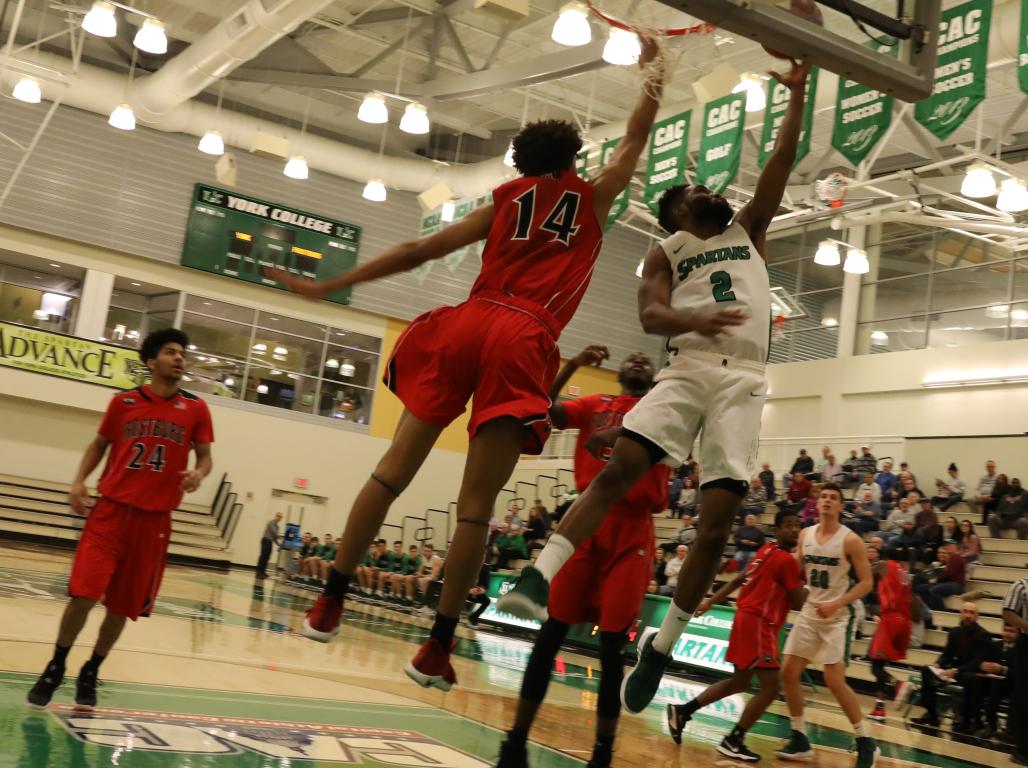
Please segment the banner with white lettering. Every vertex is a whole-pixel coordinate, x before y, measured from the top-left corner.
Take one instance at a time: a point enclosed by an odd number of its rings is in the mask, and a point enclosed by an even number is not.
[[[627,209],[629,204],[630,184],[616,197],[609,212],[605,226],[605,230],[609,229]],[[601,168],[606,165],[609,161],[621,139],[620,138],[604,142],[601,148],[600,163]]]
[[[584,149],[576,155],[575,162],[575,169],[580,178],[584,179],[588,178],[588,149]]]
[[[835,118],[831,142],[831,146],[841,153],[853,166],[858,166],[875,146],[889,128],[892,120],[893,98],[884,92],[869,88],[857,82],[840,76],[835,111]],[[883,54],[894,54],[893,47],[878,44],[872,41],[866,45]]]
[[[740,165],[745,122],[745,93],[738,93],[725,96],[708,103],[705,108],[696,175],[697,181],[715,193],[723,193],[736,178]]]
[[[768,82],[767,104],[758,157],[758,166],[763,168],[774,149],[790,98],[791,90],[773,78]],[[811,133],[819,74],[818,67],[812,67],[805,86],[805,100],[801,131],[794,166],[801,162],[809,152],[811,140]]]
[[[1018,79],[1021,92],[1028,93],[1028,0],[1022,0],[1021,5],[1020,31],[1019,42],[1018,71]]]
[[[662,193],[668,188],[684,182],[691,117],[691,109],[655,123],[651,131],[646,174],[644,199],[648,207],[655,215],[658,211],[658,201]]]
[[[446,226],[461,220],[477,208],[488,203],[491,199],[491,195],[480,195],[459,200],[454,203],[454,212],[450,222],[443,222],[442,217],[442,207],[422,214],[420,221],[418,237],[422,238],[435,234]],[[449,269],[454,274],[466,258],[480,258],[484,245],[484,241],[478,241],[451,253],[441,259],[442,263]],[[418,285],[424,285],[432,269],[433,261],[428,261],[411,271]]]
[[[143,383],[148,375],[148,371],[141,361],[136,350],[97,342],[90,340],[8,323],[0,323],[0,366],[8,367],[119,389],[131,389]]]
[[[986,94],[988,51],[992,4],[991,0],[972,0],[942,12],[935,70],[933,94],[915,105],[915,119],[939,139],[946,139],[958,128],[984,99]]]

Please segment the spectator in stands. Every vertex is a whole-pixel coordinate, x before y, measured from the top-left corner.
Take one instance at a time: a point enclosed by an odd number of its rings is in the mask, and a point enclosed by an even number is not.
[[[952,516],[948,516],[942,520],[942,537],[943,541],[949,540],[959,545],[962,536],[957,519]]]
[[[768,499],[767,493],[759,477],[753,477],[750,482],[749,490],[743,501],[742,508],[743,515],[761,515],[765,510],[765,506]]]
[[[842,523],[858,534],[862,536],[866,533],[879,530],[881,515],[881,506],[874,499],[873,491],[869,488],[864,488],[863,492],[858,489],[852,509],[848,510]]]
[[[830,462],[829,458],[831,454],[831,448],[828,446],[824,446],[821,450],[821,458],[817,463],[814,474],[811,479],[813,480],[822,481],[824,480],[824,472],[826,465],[834,462]]]
[[[980,477],[977,485],[972,495],[965,499],[973,512],[977,511],[983,514],[986,505],[992,500],[992,492],[995,487],[998,477],[996,473],[996,462],[990,459],[985,463],[986,473]]]
[[[868,447],[866,446],[861,448],[861,453],[855,463],[855,469],[861,476],[869,474],[874,475],[877,470],[877,460]]]
[[[325,533],[323,541],[313,548],[311,556],[301,563],[301,574],[306,576],[310,579],[321,580],[324,569],[322,565],[325,555],[330,553],[334,559],[335,548],[331,534]],[[364,582],[359,579],[359,583],[363,588]]]
[[[657,581],[651,579],[648,585],[646,590],[647,594],[659,594],[659,585]]]
[[[790,475],[794,477],[797,472],[805,476],[814,472],[814,468],[813,459],[807,455],[806,449],[800,449],[799,453],[790,470]]]
[[[677,545],[675,557],[666,563],[664,571],[666,579],[665,585],[660,588],[660,594],[669,596],[673,595],[676,587],[680,570],[685,561],[689,549],[684,545]]]
[[[944,567],[939,575],[916,587],[916,592],[931,611],[942,611],[946,609],[945,598],[964,593],[967,578],[965,561],[957,554],[955,543],[947,542],[938,549],[938,556]]]
[[[874,480],[880,489],[880,500],[883,505],[891,505],[894,501],[894,494],[898,480],[897,476],[892,471],[893,463],[885,460],[881,471],[876,474]]]
[[[945,648],[934,665],[922,666],[920,702],[926,712],[921,716],[912,720],[914,724],[938,727],[937,694],[938,688],[953,683],[963,686],[964,700],[962,712],[973,711],[974,678],[991,645],[991,636],[978,622],[978,610],[974,603],[966,602],[962,605],[960,625],[949,631]]]
[[[548,530],[550,528],[552,523],[548,509],[543,503],[541,499],[535,499],[533,507],[529,513],[529,517],[531,518],[532,509],[537,510],[537,514],[542,518]]]
[[[1010,486],[1009,478],[1006,474],[1000,473],[997,476],[996,483],[991,494],[991,499],[983,506],[981,523],[987,525],[989,516],[995,513],[998,507],[1000,500],[1009,492]]]
[[[777,496],[776,492],[775,477],[774,472],[772,471],[768,462],[763,462],[761,471],[758,476],[766,491],[768,500],[774,501]]]
[[[668,517],[675,517],[681,492],[684,486],[684,481],[677,471],[669,477],[668,498]]]
[[[434,546],[430,543],[424,543],[422,553],[421,564],[418,572],[405,578],[405,591],[409,601],[413,602],[417,591],[426,596],[430,584],[438,580],[443,568],[444,562],[434,551]]]
[[[900,484],[900,488],[898,492],[898,498],[905,498],[915,491],[918,495],[918,498],[924,498],[925,494],[917,487],[914,477],[908,473],[901,472],[899,476]]]
[[[979,559],[981,552],[981,542],[979,537],[974,531],[974,526],[971,520],[967,519],[961,521],[959,526],[961,534],[958,545],[958,554],[969,564],[975,562]]]
[[[942,511],[946,511],[955,504],[962,501],[967,485],[959,475],[956,463],[950,463],[947,469],[947,478],[940,478],[936,480],[937,495],[932,498],[932,503]]]
[[[910,500],[915,497],[912,493],[911,497],[901,500],[899,509],[905,513],[901,519],[898,515],[897,522],[900,526],[899,533],[888,542],[885,553],[887,558],[898,559],[906,562],[911,565],[921,557],[924,542],[923,538],[916,530],[916,512],[920,505]]]
[[[885,540],[886,544],[890,543],[903,532],[905,527],[913,528],[914,515],[910,508],[910,499],[904,498],[899,500],[898,505],[880,525],[879,535]]]
[[[341,542],[341,537],[332,539],[330,534],[325,534],[325,543],[322,547],[319,561],[316,563],[318,571],[317,577],[323,585],[327,580],[330,568],[335,558],[338,547]],[[381,547],[384,548],[384,540],[382,540]]]
[[[812,485],[807,498],[799,511],[802,527],[808,527],[817,524],[819,517],[818,501],[823,485],[819,483]]]
[[[1005,621],[1002,628],[1001,638],[993,641],[980,667],[980,674],[974,678],[974,702],[971,719],[981,727],[973,734],[979,739],[990,739],[998,734],[998,712],[1000,704],[1005,700],[1010,698],[1013,692],[1015,667],[1017,663],[1015,650],[1019,634],[1017,628]],[[1017,719],[1008,714],[1005,740],[1013,741],[1015,737],[1012,721]]]
[[[804,504],[809,496],[812,488],[813,487],[811,481],[807,479],[804,473],[797,471],[793,473],[793,477],[787,488],[786,497],[787,504],[798,509]]]
[[[681,526],[675,535],[672,543],[662,545],[668,555],[680,544],[689,545],[695,540],[697,525],[699,519],[698,515],[681,517]]]
[[[420,567],[422,559],[418,552],[416,545],[410,545],[407,553],[403,557],[401,567],[399,571],[393,573],[391,579],[391,594],[399,599],[404,603],[410,603],[405,591],[404,585],[408,577],[416,575]]]
[[[908,462],[901,462],[899,475],[901,476],[904,474],[908,475],[913,481],[916,487],[917,480],[915,474],[910,470]]]
[[[843,473],[841,480],[843,487],[852,487],[859,484],[861,475],[857,467],[858,457],[858,453],[855,449],[850,451],[850,456],[842,463]]]
[[[915,515],[914,530],[921,540],[922,559],[929,563],[934,561],[936,552],[942,541],[941,535],[942,531],[937,514],[930,499],[917,498],[920,508]]]
[[[282,512],[276,512],[271,520],[268,521],[262,535],[260,543],[260,553],[256,569],[256,576],[257,580],[262,580],[268,577],[266,570],[273,550],[274,545],[281,542],[281,535],[278,530],[278,525],[282,518]]]
[[[529,509],[529,518],[523,534],[526,543],[529,550],[540,549],[544,546],[549,533],[548,515],[546,515],[545,508],[540,503]]]
[[[841,481],[843,474],[843,467],[837,463],[836,458],[833,454],[829,454],[827,463],[822,467],[821,478],[821,482],[830,482],[837,483]]]
[[[491,599],[488,595],[488,591],[491,573],[491,569],[487,563],[483,562],[480,571],[476,585],[472,587],[469,593],[468,600],[476,606],[470,611],[467,619],[470,626],[474,627],[478,626],[480,616],[486,611],[491,603]]]
[[[880,505],[882,501],[881,496],[881,488],[875,481],[875,477],[873,473],[866,473],[863,478],[863,482],[858,487],[855,494],[855,500],[864,501],[866,493],[871,493],[871,502]]]
[[[1011,711],[1019,713],[1022,719],[1020,726],[1016,730],[1017,737],[1014,752],[1011,757],[1011,761],[1020,765],[1028,765],[1028,729],[1023,724],[1024,713],[1028,711],[1028,577],[1024,577],[1012,584],[1004,598],[1002,619],[1020,631],[1014,651],[1014,680]],[[1008,730],[1014,730],[1008,722]]]
[[[744,571],[748,565],[765,542],[765,534],[758,524],[758,517],[752,513],[745,516],[744,524],[737,529],[735,536],[736,551],[733,559],[738,563],[738,570]]]
[[[654,555],[654,563],[653,578],[659,587],[666,584],[667,578],[665,573],[665,569],[667,562],[665,551],[662,547],[656,547]]]
[[[387,584],[392,588],[393,576],[403,571],[403,565],[404,557],[402,541],[394,541],[392,547],[392,551],[385,551],[384,566],[379,571],[377,577],[377,587],[374,593],[376,597],[383,598],[385,595],[385,588]]]
[[[698,499],[696,485],[692,476],[685,478],[683,487],[679,497],[678,505],[675,513],[678,518],[692,517],[695,511]]]
[[[1000,538],[1002,530],[1015,529],[1020,539],[1028,539],[1028,494],[1023,490],[1019,478],[1014,478],[1003,497],[999,499],[996,512],[989,516],[988,524],[992,538]]]
[[[524,525],[524,519],[520,517],[520,513],[523,507],[519,504],[513,504],[510,509],[509,520],[507,521],[509,525],[517,525],[520,527]]]
[[[501,527],[501,531],[492,548],[495,563],[497,568],[504,569],[508,568],[511,560],[529,560],[528,548],[523,535],[521,526],[513,522],[506,528]]]

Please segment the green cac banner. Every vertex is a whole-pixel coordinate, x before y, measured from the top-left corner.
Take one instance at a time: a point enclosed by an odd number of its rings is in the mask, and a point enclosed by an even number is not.
[[[448,223],[454,223],[462,219],[477,208],[488,203],[491,199],[491,195],[476,196],[454,202],[454,213],[451,222],[443,222],[441,208],[423,214],[420,220],[419,233],[419,239],[436,234]],[[442,259],[442,263],[454,274],[466,257],[480,257],[484,246],[484,241],[478,241],[447,255]],[[421,286],[425,283],[432,269],[433,261],[428,261],[411,271],[417,281]]]
[[[855,81],[840,77],[835,112],[835,117],[831,145],[856,167],[860,164],[883,136],[891,124],[893,107],[893,98],[884,93],[867,87]],[[894,47],[877,44],[872,41],[866,45],[882,54],[895,55]]]
[[[791,90],[773,78],[768,85],[767,103],[758,158],[759,167],[763,168],[772,153],[789,103]],[[819,72],[818,67],[812,67],[805,86],[805,103],[801,130],[794,167],[809,154],[811,132]]]
[[[649,146],[645,186],[645,203],[655,215],[658,211],[658,201],[661,194],[669,187],[684,183],[691,115],[691,109],[684,112],[655,123],[651,131]]]
[[[1018,67],[1018,75],[1019,85],[1022,92],[1028,93],[1028,1],[1022,0],[1021,11]]]
[[[915,104],[915,116],[917,121],[939,139],[946,139],[961,125],[985,97],[987,73],[986,69],[991,21],[992,0],[972,0],[942,13],[932,96]]]
[[[605,230],[609,229],[627,209],[629,204],[629,185],[616,197],[607,218],[605,225]],[[601,150],[600,161],[600,167],[605,166],[609,161],[621,139],[615,139],[603,143]]]
[[[575,170],[578,176],[583,179],[588,179],[588,150],[582,150],[576,155],[575,162]]]
[[[696,173],[697,183],[702,184],[715,193],[722,193],[736,179],[740,166],[742,143],[745,125],[745,93],[731,94],[706,104]]]

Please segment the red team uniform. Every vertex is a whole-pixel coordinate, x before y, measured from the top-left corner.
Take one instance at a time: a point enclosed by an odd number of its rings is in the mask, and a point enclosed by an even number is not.
[[[871,641],[869,654],[872,659],[881,659],[895,662],[905,659],[910,640],[911,628],[911,614],[910,610],[912,597],[909,571],[898,561],[890,560],[886,562],[887,573],[879,580],[878,589],[880,620]]]
[[[793,555],[779,548],[775,540],[762,546],[747,568],[745,581],[736,603],[737,608],[731,632],[726,660],[738,667],[776,669],[780,667],[779,633],[789,612],[788,592],[803,585],[803,579],[799,564]]]
[[[212,421],[206,402],[193,394],[181,390],[169,398],[159,397],[146,385],[113,396],[98,432],[110,442],[108,458],[99,485],[100,498],[89,513],[76,552],[68,587],[69,596],[101,600],[112,614],[134,619],[149,615],[163,575],[171,529],[171,511],[179,505],[183,496],[181,472],[188,469],[189,454],[194,444],[213,443]]]
[[[570,625],[585,622],[597,623],[602,632],[621,632],[630,628],[636,618],[649,582],[653,578],[654,530],[652,515],[667,509],[669,466],[657,464],[633,486],[625,497],[610,508],[596,533],[578,546],[573,556],[557,574],[550,587],[548,611],[551,618]],[[585,447],[590,437],[596,431],[620,427],[623,418],[641,398],[628,395],[596,395],[579,398],[564,404],[567,427],[580,429],[574,459],[576,487],[582,492],[602,469],[605,462],[594,457]]]
[[[472,438],[482,424],[502,416],[514,417],[529,427],[523,452],[539,454],[548,433],[549,389],[559,366],[558,336],[575,312],[588,285],[602,240],[602,231],[594,213],[593,187],[571,171],[546,176],[517,178],[493,190],[494,215],[482,256],[482,268],[467,301],[455,307],[442,307],[416,318],[397,340],[383,380],[416,418],[442,428],[464,412],[467,401],[474,395],[468,431]]]

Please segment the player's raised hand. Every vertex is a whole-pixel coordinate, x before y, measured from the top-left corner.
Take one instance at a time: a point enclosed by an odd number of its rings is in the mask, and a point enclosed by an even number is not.
[[[84,483],[74,483],[69,492],[68,500],[71,507],[76,513],[84,516],[88,514],[91,509],[93,502]]]
[[[690,319],[691,330],[704,336],[714,338],[722,334],[729,336],[733,335],[727,328],[744,324],[748,318],[742,310],[724,310],[711,313],[704,313],[693,315]]]
[[[638,61],[640,68],[644,68],[656,57],[659,52],[659,47],[654,38],[641,33],[637,33],[640,42],[641,52]]]
[[[179,472],[182,478],[181,487],[186,492],[192,492],[198,489],[203,479],[201,473],[196,470],[184,470]]]
[[[327,291],[321,282],[299,277],[277,267],[266,267],[262,269],[264,276],[282,284],[290,291],[315,299],[321,299],[326,295]]]
[[[712,603],[709,598],[703,600],[697,608],[694,613],[694,617],[699,617],[708,612],[712,608]]]
[[[792,64],[791,68],[787,74],[783,75],[775,71],[768,71],[769,75],[791,90],[804,87],[811,68],[811,63],[808,61],[802,61],[792,60]]]
[[[607,347],[600,345],[590,345],[571,360],[577,367],[598,366],[610,357]]]

